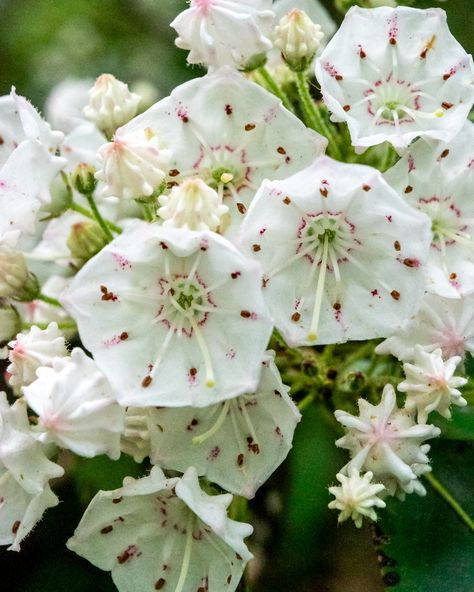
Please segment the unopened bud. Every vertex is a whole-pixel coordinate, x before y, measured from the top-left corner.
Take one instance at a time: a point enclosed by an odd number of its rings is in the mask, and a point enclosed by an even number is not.
[[[27,264],[24,255],[20,252],[6,247],[0,248],[0,298],[5,298],[9,297],[19,301],[23,301],[28,302],[34,300],[39,293],[40,289],[37,279],[32,273],[28,271]]]
[[[4,344],[14,338],[21,330],[21,318],[17,310],[11,305],[4,302],[0,301],[0,344]]]
[[[136,115],[138,108],[141,99],[139,95],[130,92],[127,85],[110,74],[103,74],[96,79],[94,86],[89,91],[89,104],[84,108],[83,112],[85,117],[95,123],[98,128],[106,134],[109,138],[112,137],[117,128],[125,124]]]
[[[95,221],[82,221],[73,225],[67,241],[67,245],[73,258],[79,261],[81,266],[104,248],[107,244],[107,240],[100,226]]]
[[[44,218],[53,218],[58,217],[65,213],[70,208],[72,201],[72,193],[65,184],[62,178],[58,175],[53,181],[50,188],[51,201],[41,207],[41,212],[45,213]]]
[[[95,168],[92,166],[85,163],[80,163],[73,172],[72,179],[73,184],[77,191],[83,195],[92,195],[97,185],[97,180],[95,177]]]
[[[279,25],[275,29],[275,37],[274,42],[276,47],[280,49],[283,58],[289,67],[294,71],[300,72],[306,70],[311,63],[319,47],[324,34],[321,29],[320,25],[314,23],[303,10],[294,9],[280,19]]]

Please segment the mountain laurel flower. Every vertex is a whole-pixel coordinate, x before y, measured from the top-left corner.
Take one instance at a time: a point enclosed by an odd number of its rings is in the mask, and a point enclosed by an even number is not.
[[[71,357],[54,358],[50,367],[40,367],[37,371],[37,380],[22,389],[29,406],[38,416],[37,439],[45,443],[53,442],[83,457],[91,457],[106,453],[113,459],[118,459],[120,455],[120,436],[124,429],[124,409],[117,404],[109,384],[92,359],[87,356],[81,349],[77,348],[71,352]]]
[[[112,572],[112,579],[120,592],[128,592],[169,589],[178,592],[205,590],[224,592],[234,592],[242,575],[246,562],[252,557],[243,540],[254,531],[250,525],[227,518],[227,511],[233,496],[228,494],[210,496],[201,490],[195,468],[189,468],[181,478],[166,478],[160,468],[154,466],[149,476],[137,480],[125,478],[123,487],[114,491],[100,491],[91,502],[73,536],[67,543],[67,547],[101,569]]]
[[[474,293],[474,202],[472,195],[474,184],[474,123],[467,122],[455,138],[449,142],[438,142],[431,145],[422,140],[413,144],[401,160],[384,174],[387,182],[406,198],[408,203],[430,217],[432,229],[431,248],[426,270],[427,280],[426,286],[428,291],[448,298],[458,298],[463,295]]]
[[[109,137],[113,135],[117,128],[126,123],[136,115],[141,98],[140,96],[134,93],[130,92],[127,85],[110,74],[102,74],[96,80],[93,86],[89,91],[89,103],[83,108],[83,113],[86,118],[94,123],[102,131]]]
[[[159,199],[160,207],[157,214],[164,220],[163,224],[165,227],[182,228],[192,230],[208,230],[215,231],[222,225],[222,217],[226,215],[229,208],[222,203],[222,197],[212,188],[199,178],[186,179],[179,185],[173,187],[169,195],[162,195]]]
[[[156,134],[149,128],[145,128],[130,134],[123,133],[119,130],[112,141],[102,146],[98,154],[98,170],[95,177],[105,183],[100,194],[105,197],[110,196],[125,199],[134,199],[151,196],[162,184],[166,176],[171,155],[170,151],[164,148]]]
[[[242,70],[258,56],[265,53],[273,47],[270,37],[275,16],[272,10],[272,0],[190,0],[190,7],[178,15],[171,24],[178,34],[176,46],[190,51],[186,60],[191,64],[203,64],[210,67],[228,65]]]
[[[0,497],[0,545],[10,545],[9,550],[19,551],[21,542],[41,518],[45,510],[58,504],[58,500],[48,484],[50,479],[61,477],[64,473],[62,467],[50,461],[44,454],[42,445],[35,440],[31,433],[28,419],[26,402],[20,398],[11,407],[3,391],[0,395],[0,480],[1,484]]]
[[[206,408],[183,408],[175,409],[167,408],[151,409],[152,424],[160,426],[151,437],[151,461],[166,469],[184,471],[190,465],[195,467],[198,473],[232,493],[249,498],[254,497],[256,491],[269,477],[283,461],[291,448],[293,436],[300,414],[288,395],[288,387],[283,385],[278,371],[273,361],[274,352],[267,352],[263,361],[261,379],[256,391]]]
[[[324,36],[320,25],[313,22],[305,12],[297,9],[294,9],[282,17],[274,32],[274,44],[281,52],[284,60],[293,71],[304,71],[309,66],[321,44],[321,41]]]
[[[424,291],[423,267],[428,253],[430,227],[428,218],[407,205],[401,197],[387,185],[378,171],[366,166],[340,163],[327,157],[319,157],[311,166],[283,181],[264,182],[251,205],[242,226],[237,243],[245,255],[254,257],[263,267],[263,293],[278,328],[290,346],[332,343],[386,336],[400,327],[404,320],[420,305]],[[407,236],[417,236],[417,242],[403,239]]]
[[[316,72],[324,100],[335,121],[347,121],[353,145],[361,149],[388,141],[398,150],[403,150],[417,136],[448,141],[459,132],[467,117],[474,100],[474,69],[472,59],[451,34],[446,23],[446,13],[440,9],[421,10],[402,6],[395,8],[383,7],[372,9],[353,7],[348,11],[342,24],[317,61]]]
[[[192,80],[176,88],[170,96],[160,101],[119,130],[118,137],[149,129],[158,136],[170,150],[172,155],[166,179],[169,189],[186,179],[198,177],[217,191],[223,204],[229,207],[230,220],[224,234],[229,237],[233,236],[258,188],[263,180],[285,178],[308,165],[317,156],[323,154],[327,143],[325,138],[304,126],[302,122],[286,109],[276,97],[230,68],[224,68],[200,78]]]
[[[369,471],[360,476],[358,468],[353,467],[349,469],[349,476],[339,472],[336,476],[341,485],[337,486],[329,487],[329,492],[335,496],[335,500],[331,501],[328,506],[331,509],[336,509],[340,511],[338,518],[339,523],[351,518],[354,522],[356,527],[360,528],[364,517],[368,518],[373,521],[377,521],[376,507],[385,509],[386,503],[377,496],[385,490],[385,486],[381,484],[376,484],[372,483],[373,473]]]
[[[51,322],[47,328],[43,330],[34,325],[27,333],[19,333],[15,340],[11,341],[8,345],[11,350],[9,354],[10,365],[8,366],[7,371],[10,375],[9,383],[13,386],[18,387],[26,386],[32,383],[36,378],[36,370],[41,367],[46,366],[50,367],[55,357],[65,357],[69,355],[66,345],[65,338],[55,322]]]
[[[118,401],[125,406],[207,406],[246,392],[254,392],[259,380],[261,361],[273,327],[261,292],[259,267],[253,260],[245,258],[231,243],[216,233],[177,229],[136,221],[83,267],[60,298],[78,324],[81,339],[115,389]]]
[[[14,306],[0,299],[0,345],[9,341],[21,331],[21,326],[22,320],[18,311]],[[0,359],[2,350],[0,348]]]
[[[466,350],[474,356],[474,295],[466,296],[459,299],[445,298],[431,294],[427,294],[418,313],[406,322],[400,330],[377,346],[375,351],[379,354],[391,354],[400,360],[407,361],[413,361],[417,344],[422,346],[425,351],[431,352],[440,347],[445,360],[456,356],[463,357]]]
[[[31,276],[28,270],[26,260],[22,252],[12,248],[9,238],[13,233],[9,233],[0,238],[0,298],[17,297],[21,299],[21,295],[27,290],[28,286],[31,282]]]
[[[384,388],[379,405],[373,405],[363,399],[359,399],[359,417],[337,409],[335,413],[336,418],[346,429],[346,435],[336,441],[336,445],[350,451],[351,460],[342,472],[349,472],[353,466],[360,471],[371,471],[386,488],[389,495],[396,495],[403,499],[405,494],[415,492],[422,496],[427,492],[417,477],[431,470],[427,453],[431,446],[422,443],[426,440],[437,437],[441,431],[435,426],[415,423],[410,412],[406,409],[398,410],[394,388],[388,384]]]
[[[406,362],[403,366],[406,377],[397,387],[400,392],[404,392],[407,396],[405,406],[410,412],[416,411],[418,423],[425,423],[430,412],[436,411],[449,420],[451,416],[450,408],[451,404],[462,407],[467,405],[467,401],[462,396],[458,388],[466,384],[468,379],[453,375],[462,358],[455,356],[444,362],[441,349],[437,349],[431,353],[425,352],[421,346],[415,346],[414,364]]]

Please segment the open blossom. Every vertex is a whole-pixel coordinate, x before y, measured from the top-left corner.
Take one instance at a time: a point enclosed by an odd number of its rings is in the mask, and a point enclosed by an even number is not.
[[[176,592],[203,590],[232,592],[236,589],[246,563],[252,557],[243,540],[254,531],[250,525],[227,518],[227,509],[232,500],[231,494],[209,496],[201,490],[195,469],[190,467],[181,478],[166,479],[160,468],[154,467],[149,476],[138,480],[127,478],[123,487],[114,491],[100,491],[92,501],[72,538],[67,543],[69,548],[101,569],[112,572],[113,581],[120,592],[134,592],[138,590],[172,590]]]
[[[422,346],[425,351],[431,352],[440,347],[445,360],[454,356],[463,357],[466,350],[474,355],[474,295],[466,296],[460,299],[443,298],[432,294],[427,294],[418,313],[406,322],[400,330],[377,346],[375,351],[379,354],[391,354],[403,361],[413,361],[417,344]]]
[[[228,207],[222,204],[222,199],[214,189],[207,185],[199,178],[186,179],[179,185],[174,186],[169,195],[160,195],[159,202],[161,206],[158,211],[158,215],[164,220],[164,227],[185,228],[191,230],[209,230],[216,231],[222,223],[222,218],[228,211]]]
[[[427,265],[427,291],[447,297],[456,298],[466,294],[474,293],[474,202],[473,198],[474,176],[474,123],[467,122],[457,136],[449,142],[440,142],[430,145],[421,140],[412,145],[402,159],[385,174],[386,181],[406,198],[408,203],[430,217],[432,224],[430,256]]]
[[[81,349],[75,348],[69,357],[52,359],[51,367],[42,367],[37,370],[37,379],[22,390],[30,408],[38,415],[37,439],[46,443],[53,442],[82,456],[91,457],[101,454],[107,454],[115,460],[120,457],[120,436],[124,428],[124,409],[117,404],[109,384],[92,359],[87,356]]]
[[[179,48],[190,50],[186,61],[191,64],[202,64],[215,67],[229,65],[239,69],[244,68],[253,58],[272,49],[272,44],[269,38],[273,26],[274,16],[272,10],[272,0],[190,0],[190,7],[178,15],[170,25],[179,33],[175,43]]]
[[[5,393],[0,393],[0,545],[10,545],[9,550],[20,550],[20,543],[40,519],[45,510],[58,504],[58,499],[50,489],[49,480],[63,475],[63,468],[48,460],[44,453],[41,445],[31,435],[27,414],[27,407],[24,400],[17,400],[10,408]]]
[[[407,7],[364,9],[355,6],[348,11],[342,25],[317,61],[316,73],[325,102],[333,114],[334,121],[347,121],[353,145],[362,148],[388,141],[397,149],[403,149],[417,136],[449,141],[458,133],[466,119],[474,99],[474,71],[472,59],[449,32],[444,11],[437,9],[422,10]]]
[[[375,406],[363,399],[359,399],[359,417],[340,410],[335,411],[336,418],[346,429],[346,435],[336,441],[336,445],[350,451],[351,460],[345,469],[347,473],[353,467],[365,471],[371,471],[386,488],[390,495],[397,495],[403,499],[405,493],[415,492],[421,495],[425,495],[425,489],[417,477],[431,469],[427,455],[430,446],[422,442],[439,435],[440,431],[436,426],[415,423],[409,411],[397,408],[395,391],[391,385],[386,385],[382,394],[381,402]]]
[[[261,293],[258,265],[247,259],[227,240],[214,233],[169,228],[137,221],[85,265],[62,296],[61,300],[78,324],[81,339],[111,383],[121,404],[135,406],[204,406],[256,390],[260,373],[260,363],[272,329],[272,324]]]
[[[403,366],[406,377],[397,387],[399,391],[403,392],[407,395],[405,406],[408,410],[417,412],[417,419],[419,423],[425,423],[429,414],[434,410],[449,419],[451,415],[450,408],[451,404],[461,407],[467,405],[467,401],[463,398],[458,388],[466,384],[468,379],[453,375],[461,359],[458,355],[443,361],[441,349],[437,349],[431,353],[425,352],[421,346],[416,346],[414,353],[414,363],[405,363]]]
[[[375,507],[384,508],[387,504],[377,496],[386,489],[382,484],[372,483],[373,473],[369,471],[363,475],[359,475],[359,470],[353,466],[349,470],[349,476],[339,472],[336,476],[341,485],[337,486],[329,487],[329,491],[336,499],[329,503],[328,508],[340,510],[338,518],[338,522],[342,522],[350,518],[354,521],[355,525],[360,529],[364,516],[376,522],[377,518]]]
[[[205,475],[210,481],[235,494],[252,498],[257,490],[284,460],[291,448],[294,430],[300,418],[300,414],[288,395],[288,387],[283,385],[278,371],[269,352],[263,362],[260,382],[255,392],[246,394],[206,408],[150,409],[151,424],[158,427],[150,439],[150,460],[166,469],[183,471],[190,465],[196,467],[199,475]]]
[[[364,166],[343,164],[322,156],[306,169],[283,181],[265,182],[257,193],[244,221],[238,243],[244,253],[260,262],[263,270],[263,292],[276,324],[290,346],[343,342],[352,339],[366,339],[386,335],[395,330],[420,304],[424,291],[423,266],[427,255],[429,240],[429,219],[408,206],[396,192],[390,190],[377,170]],[[417,242],[404,240],[407,235],[417,236]]]
[[[93,86],[89,91],[89,101],[83,110],[84,116],[95,123],[97,127],[108,135],[112,135],[116,129],[131,119],[136,115],[141,99],[139,95],[130,92],[127,85],[110,74],[102,74],[96,80]]]
[[[119,130],[111,142],[102,146],[98,152],[99,168],[96,174],[97,179],[104,182],[102,196],[111,196],[126,199],[132,199],[151,196],[160,187],[166,176],[171,156],[170,151],[163,147],[159,136],[155,134],[151,128],[145,127],[128,134],[125,130]]]
[[[230,68],[224,68],[200,78],[190,81],[176,88],[169,97],[162,100],[118,131],[117,138],[150,129],[172,153],[166,180],[170,188],[188,178],[200,177],[206,184],[214,188],[225,205],[229,207],[230,223],[226,236],[233,234],[240,223],[246,210],[263,180],[284,178],[306,166],[317,156],[323,153],[327,142],[325,138],[305,127],[303,123],[283,107],[277,98]]]
[[[36,370],[41,367],[46,366],[51,366],[54,358],[68,356],[68,352],[64,336],[55,322],[51,322],[47,328],[43,330],[34,326],[26,333],[19,333],[16,339],[8,344],[11,349],[9,353],[10,364],[7,370],[10,375],[10,384],[17,387],[29,385],[36,379]]]

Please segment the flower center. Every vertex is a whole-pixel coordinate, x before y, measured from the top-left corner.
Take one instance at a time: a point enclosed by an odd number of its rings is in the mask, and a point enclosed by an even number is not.
[[[420,199],[418,202],[419,209],[429,216],[432,221],[432,246],[441,251],[444,256],[446,246],[458,243],[469,246],[470,248],[474,248],[474,242],[470,234],[465,231],[469,228],[468,221],[463,218],[461,210],[454,205],[453,201],[453,197],[437,197],[435,196],[427,199]]]

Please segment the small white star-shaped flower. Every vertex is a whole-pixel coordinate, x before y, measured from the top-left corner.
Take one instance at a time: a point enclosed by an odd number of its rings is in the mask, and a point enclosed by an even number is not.
[[[349,469],[349,477],[343,473],[337,473],[336,478],[342,485],[329,487],[329,492],[337,498],[328,504],[329,509],[336,509],[341,511],[338,517],[338,522],[342,522],[350,518],[354,521],[355,525],[360,529],[364,516],[376,522],[377,518],[375,507],[384,508],[387,504],[377,496],[386,489],[384,485],[371,483],[373,477],[373,473],[369,471],[361,476],[357,468],[353,467]]]
[[[467,405],[467,401],[463,398],[458,388],[466,384],[468,379],[462,377],[454,376],[455,369],[461,360],[460,356],[455,356],[443,362],[441,349],[437,349],[431,353],[427,353],[421,346],[415,346],[414,355],[414,363],[405,363],[403,366],[406,377],[397,387],[400,392],[404,392],[407,396],[405,404],[406,409],[417,412],[417,419],[419,423],[426,423],[429,413],[436,411],[449,420],[451,416],[450,408],[451,404],[461,407]]]
[[[457,134],[466,120],[474,99],[474,71],[472,59],[451,34],[446,23],[446,13],[440,9],[423,10],[403,6],[395,8],[383,7],[372,9],[353,7],[348,11],[342,24],[317,61],[316,72],[325,103],[332,112],[333,121],[347,121],[353,145],[361,149],[387,141],[399,150],[406,148],[411,141],[419,136],[448,141]]]

